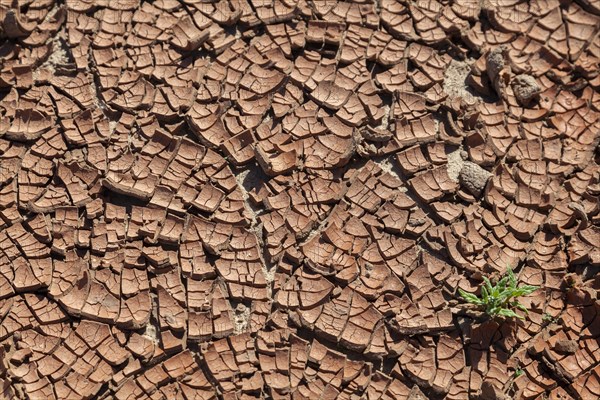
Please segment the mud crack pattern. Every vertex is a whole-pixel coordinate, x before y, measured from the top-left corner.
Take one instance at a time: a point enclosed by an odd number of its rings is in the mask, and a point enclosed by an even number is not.
[[[331,0],[32,0],[2,0],[0,12],[0,397],[8,399],[414,399],[600,399],[600,152],[600,2],[596,0],[479,1]],[[460,302],[457,288],[476,293],[483,276],[498,277],[511,265],[522,283],[542,286],[522,301],[530,311],[525,320],[492,321]]]

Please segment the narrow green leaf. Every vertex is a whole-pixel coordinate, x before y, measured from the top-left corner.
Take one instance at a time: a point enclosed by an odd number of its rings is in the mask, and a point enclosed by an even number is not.
[[[492,304],[488,304],[485,311],[486,311],[487,314],[491,316],[495,316],[498,308],[497,307],[496,305]]]
[[[515,369],[514,376],[516,378],[520,376],[524,373],[522,369],[520,368],[516,370]]]
[[[539,286],[525,285],[518,288],[524,290],[524,293],[527,295],[532,293],[539,289]]]
[[[500,309],[497,313],[497,315],[505,317],[516,317],[522,319],[524,319],[523,318],[512,310],[503,308],[504,309]]]
[[[498,301],[500,304],[504,304],[508,302],[512,296],[510,292],[506,291],[502,293],[498,297]]]
[[[510,286],[514,288],[515,288],[517,284],[517,280],[513,270],[508,265],[506,274],[509,279]]]
[[[467,302],[479,305],[483,304],[482,303],[481,299],[480,299],[476,296],[461,289],[458,289],[460,294]]]
[[[528,314],[528,310],[524,305],[517,301],[516,304],[514,304],[512,305],[522,310],[527,314]]]
[[[502,292],[506,289],[508,281],[508,276],[507,278],[506,276],[501,279],[500,280],[496,286],[497,287],[499,292],[501,293]]]
[[[490,281],[487,277],[483,277],[484,284],[490,293],[492,290],[492,286]]]
[[[518,288],[513,291],[513,297],[527,296],[528,295],[534,292],[539,288],[535,286],[523,286]]]
[[[488,303],[489,299],[489,294],[485,286],[485,285],[481,287],[481,289],[482,299],[484,303]]]

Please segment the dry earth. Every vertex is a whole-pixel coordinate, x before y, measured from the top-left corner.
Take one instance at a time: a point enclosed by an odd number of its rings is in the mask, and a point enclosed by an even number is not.
[[[393,0],[155,0],[1,0],[0,17],[0,398],[7,399],[418,399],[600,399],[600,72],[600,0],[461,0],[425,1]],[[525,320],[490,320],[461,301],[456,289],[477,292],[483,276],[498,277],[509,265],[516,269],[520,282],[542,287],[521,301],[531,310]]]

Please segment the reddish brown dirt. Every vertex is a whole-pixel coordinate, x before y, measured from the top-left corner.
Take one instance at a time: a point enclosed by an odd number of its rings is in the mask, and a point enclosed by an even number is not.
[[[0,393],[1,399],[374,399],[591,400],[600,399],[600,2],[596,0],[481,1],[329,0],[155,0],[1,0],[0,7]],[[542,287],[521,301],[531,310],[525,320],[490,320],[460,299],[457,288],[476,293],[483,276],[498,277],[510,265],[522,282]]]

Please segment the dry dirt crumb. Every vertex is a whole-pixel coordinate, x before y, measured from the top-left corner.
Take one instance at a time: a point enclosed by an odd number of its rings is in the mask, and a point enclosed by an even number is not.
[[[468,102],[475,101],[476,97],[466,82],[466,80],[471,70],[472,61],[462,61],[452,60],[445,72],[443,88],[446,93],[451,97],[461,97]]]
[[[466,160],[463,164],[459,174],[459,178],[461,183],[468,191],[474,195],[479,196],[485,187],[487,182],[492,175],[491,173],[478,165],[474,163]]]
[[[235,313],[234,320],[234,334],[239,334],[245,332],[248,326],[250,315],[250,308],[241,303],[239,303],[233,312]]]
[[[448,154],[447,153],[448,162],[447,167],[449,178],[456,182],[459,182],[459,176],[464,163],[462,155],[462,149],[457,150]]]
[[[515,95],[520,104],[524,106],[528,106],[532,104],[537,98],[541,92],[541,89],[534,77],[530,75],[525,74],[521,74],[514,77],[512,81],[512,87]]]
[[[159,342],[158,335],[156,327],[153,323],[149,322],[145,327],[144,331],[143,336],[151,340],[152,342],[157,343]]]
[[[488,75],[493,82],[496,79],[499,73],[506,65],[506,49],[504,46],[500,46],[493,49],[488,55],[486,59],[486,66]]]

